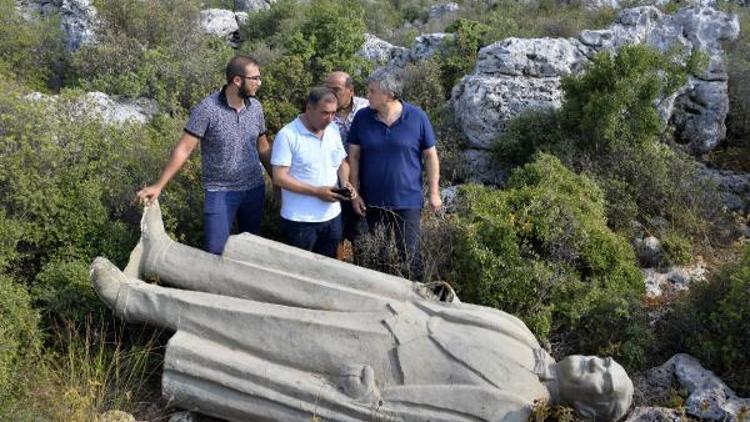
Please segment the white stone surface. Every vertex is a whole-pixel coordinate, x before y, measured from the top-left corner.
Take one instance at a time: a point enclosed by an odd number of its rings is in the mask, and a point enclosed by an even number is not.
[[[706,369],[692,356],[685,354],[676,354],[661,366],[651,369],[647,375],[647,382],[655,387],[668,388],[675,384],[686,391],[688,395],[685,402],[685,409],[687,413],[701,420],[734,422],[739,420],[738,417],[743,408],[750,409],[750,398],[741,398],[710,370]]]
[[[59,96],[49,96],[36,92],[26,96],[27,100],[40,102],[55,112],[68,115],[72,118],[100,118],[108,124],[119,125],[129,122],[145,124],[158,112],[158,104],[153,100],[144,98],[132,99],[111,97],[101,92],[89,92],[69,102],[60,101]]]
[[[327,420],[416,420],[451,421],[457,420],[526,422],[536,399],[571,403],[580,412],[606,420],[618,419],[632,402],[633,386],[621,365],[596,357],[570,356],[557,363],[545,352],[525,325],[516,317],[494,309],[457,302],[439,302],[425,285],[368,270],[248,234],[231,237],[221,258],[173,241],[165,233],[157,203],[146,208],[142,224],[142,235],[123,274],[105,258],[97,258],[92,267],[92,280],[97,293],[115,313],[129,321],[147,323],[177,331],[166,347],[162,385],[164,397],[173,405],[233,421],[262,420],[308,420],[312,415]],[[599,385],[614,377],[619,394],[597,393]],[[614,413],[597,413],[601,400],[615,400]],[[172,288],[149,284],[137,279],[153,276]],[[586,377],[581,379],[580,370],[585,367]]]
[[[483,48],[480,52],[474,72],[466,76],[453,88],[451,103],[472,149],[487,150],[495,139],[505,132],[508,121],[519,114],[532,108],[549,107],[558,108],[561,104],[560,78],[571,73],[580,72],[598,51],[615,50],[625,45],[645,43],[665,51],[674,48],[683,53],[683,61],[696,48],[711,58],[705,72],[692,76],[679,93],[656,104],[664,123],[674,125],[677,138],[695,153],[703,153],[715,147],[725,137],[726,129],[724,122],[728,111],[727,80],[721,44],[738,37],[739,29],[737,16],[704,7],[689,7],[681,9],[673,15],[665,15],[654,7],[645,6],[620,11],[613,25],[605,29],[581,31],[577,39],[525,39],[509,38]]]
[[[365,33],[365,41],[356,54],[364,58],[379,64],[383,64],[386,63],[406,50],[404,47],[395,46],[371,34]]]
[[[234,12],[229,10],[221,9],[207,9],[200,12],[200,24],[202,29],[208,34],[220,37],[227,37],[239,30],[239,26]]]

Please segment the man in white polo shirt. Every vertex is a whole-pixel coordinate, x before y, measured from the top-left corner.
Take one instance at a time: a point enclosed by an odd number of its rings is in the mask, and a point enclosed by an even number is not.
[[[349,167],[345,159],[346,155],[337,126],[333,122],[337,109],[337,99],[333,91],[323,86],[311,89],[306,100],[305,112],[279,131],[274,140],[271,160],[274,184],[282,189],[281,230],[286,242],[291,245],[335,258],[337,246],[343,236],[340,201],[351,200],[358,195],[349,182]]]

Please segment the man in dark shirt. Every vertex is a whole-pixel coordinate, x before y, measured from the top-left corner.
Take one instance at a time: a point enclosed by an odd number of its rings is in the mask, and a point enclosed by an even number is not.
[[[352,205],[355,211],[366,218],[369,227],[384,226],[389,231],[394,230],[402,258],[409,263],[412,278],[418,278],[421,273],[421,262],[419,258],[420,215],[423,204],[423,171],[426,171],[429,207],[437,212],[442,206],[439,190],[439,164],[434,132],[428,117],[423,110],[400,99],[402,87],[400,75],[387,69],[380,69],[372,74],[368,81],[368,98],[370,105],[357,113],[351,126],[348,138],[348,150],[352,184],[360,193],[360,197],[353,200]]]
[[[246,56],[236,56],[228,62],[226,69],[227,84],[220,90],[203,99],[192,111],[181,138],[174,149],[160,177],[156,183],[139,191],[136,196],[140,201],[149,203],[157,199],[163,189],[182,166],[197,145],[201,143],[202,177],[205,196],[204,207],[204,246],[207,251],[216,254],[221,254],[235,219],[237,218],[240,232],[258,233],[262,217],[265,188],[261,166],[271,175],[270,160],[271,149],[266,135],[267,131],[262,106],[254,96],[261,83],[259,65],[253,58]]]

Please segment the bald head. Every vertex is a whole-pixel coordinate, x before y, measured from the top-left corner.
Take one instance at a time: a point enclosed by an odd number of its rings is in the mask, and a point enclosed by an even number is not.
[[[354,96],[353,81],[350,75],[341,71],[335,71],[328,75],[325,82],[325,86],[330,89],[335,93],[337,99],[338,109],[346,109],[350,107],[352,102],[352,97]]]

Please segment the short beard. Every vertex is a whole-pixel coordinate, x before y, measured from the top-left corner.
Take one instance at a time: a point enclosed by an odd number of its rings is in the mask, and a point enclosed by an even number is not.
[[[247,81],[243,78],[242,84],[239,89],[239,93],[241,97],[246,99],[255,97],[256,96],[248,91],[247,86],[246,87]]]

